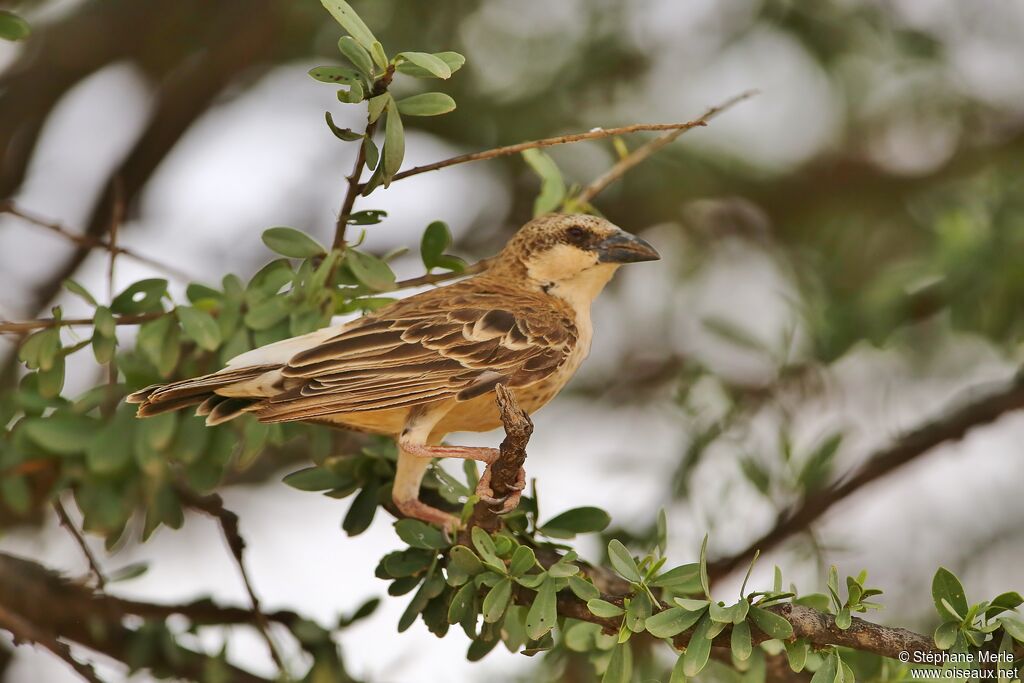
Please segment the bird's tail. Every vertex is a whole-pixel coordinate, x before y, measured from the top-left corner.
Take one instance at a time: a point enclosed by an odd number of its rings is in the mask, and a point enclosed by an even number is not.
[[[280,369],[279,365],[262,365],[222,370],[212,374],[162,385],[152,385],[131,394],[126,398],[126,402],[139,404],[137,417],[144,418],[197,405],[196,415],[206,416],[206,423],[211,426],[223,423],[256,408],[264,398],[259,392],[246,392],[246,385],[257,383],[265,374]]]

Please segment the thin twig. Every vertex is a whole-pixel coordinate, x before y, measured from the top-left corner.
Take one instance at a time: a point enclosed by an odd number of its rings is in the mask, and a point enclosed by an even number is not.
[[[55,636],[38,628],[33,624],[0,605],[0,626],[14,635],[15,643],[24,642],[36,643],[45,647],[71,666],[78,674],[91,683],[103,683],[91,665],[74,658],[68,645],[60,640]]]
[[[49,317],[24,321],[10,321],[0,320],[0,334],[22,335],[37,330],[55,327],[76,326],[92,326],[95,321],[91,318],[64,318],[59,320]],[[438,284],[482,272],[488,266],[488,260],[484,259],[467,267],[460,272],[432,273],[400,281],[395,284],[395,291],[431,284]],[[153,320],[173,313],[173,310],[165,311],[115,316],[115,325],[135,325]],[[216,316],[216,311],[210,313]]]
[[[689,122],[652,124],[635,124],[611,128],[595,128],[586,132],[569,134],[509,145],[484,151],[465,154],[409,169],[398,173],[392,178],[392,182],[423,173],[469,162],[496,158],[516,154],[529,149],[540,148],[591,140],[600,139],[638,132],[677,131],[684,131],[692,128],[706,125],[705,120],[709,115],[705,115]],[[710,110],[717,113],[754,94],[748,91]],[[359,189],[363,189],[366,185],[361,185]]]
[[[291,679],[282,657],[271,635],[269,621],[262,611],[259,599],[255,591],[245,566],[244,559],[245,542],[239,531],[237,515],[224,507],[222,498],[217,494],[199,495],[183,487],[178,487],[177,491],[185,504],[215,518],[220,526],[223,536],[236,563],[251,603],[253,619],[268,647],[269,652],[280,673],[287,680]]]
[[[930,451],[941,444],[961,439],[972,429],[993,422],[1008,412],[1024,409],[1024,371],[1010,382],[908,432],[893,443],[870,456],[854,474],[806,498],[798,504],[780,513],[773,528],[741,552],[708,563],[708,575],[713,579],[723,577],[751,557],[756,549],[765,553],[793,535],[806,530],[836,504],[866,486]]]
[[[365,140],[371,140],[377,127],[378,121],[368,122],[364,134],[365,141],[361,142],[351,174],[347,178],[348,187],[337,219],[334,239],[332,245],[332,249],[342,249],[345,243],[345,235],[348,223],[350,217],[358,195],[366,187],[359,182],[366,163]],[[389,65],[384,73],[375,82],[370,96],[374,97],[384,94],[391,83],[395,70],[394,65]],[[383,163],[382,159],[377,163]]]
[[[87,544],[83,536],[74,524],[59,498],[54,500],[53,506],[60,523],[72,536],[86,559],[91,572],[95,578],[97,587],[100,591],[104,590],[106,583],[106,579],[102,571],[96,558]]]
[[[692,128],[706,125],[708,121],[740,102],[755,96],[757,91],[752,90],[737,95],[726,101],[709,109],[700,117],[682,127],[670,131],[644,144],[622,158],[604,173],[586,186],[572,201],[581,205],[587,205],[602,191],[633,168]]]
[[[0,214],[8,214],[19,218],[35,226],[44,228],[53,232],[81,247],[91,249],[100,248],[109,251],[112,255],[120,254],[150,266],[162,272],[184,281],[188,281],[192,279],[188,274],[176,268],[126,248],[117,246],[109,241],[72,232],[57,222],[47,220],[26,211],[8,200],[0,203]],[[118,216],[117,221],[122,220]]]

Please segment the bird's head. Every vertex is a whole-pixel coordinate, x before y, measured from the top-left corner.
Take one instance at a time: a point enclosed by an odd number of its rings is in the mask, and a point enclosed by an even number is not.
[[[551,294],[582,303],[592,301],[622,264],[660,259],[658,252],[646,241],[619,228],[603,218],[584,214],[546,214],[530,221],[521,228],[498,258],[520,264],[529,282]]]

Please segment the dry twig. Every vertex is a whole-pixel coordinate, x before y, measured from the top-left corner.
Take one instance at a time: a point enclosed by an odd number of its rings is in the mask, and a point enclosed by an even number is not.
[[[82,534],[75,526],[59,498],[53,501],[53,506],[60,523],[72,536],[86,559],[91,572],[96,580],[97,588],[102,591],[105,587],[106,583],[106,579],[102,571],[96,558],[87,544]]]
[[[119,202],[115,203],[115,213],[110,225],[111,239],[107,240],[96,237],[74,233],[58,223],[43,218],[24,210],[8,199],[0,204],[0,213],[12,215],[28,223],[48,230],[85,249],[106,249],[112,256],[123,255],[183,281],[190,281],[190,276],[177,268],[123,247],[117,246],[116,241],[117,228],[123,217],[123,205]]]

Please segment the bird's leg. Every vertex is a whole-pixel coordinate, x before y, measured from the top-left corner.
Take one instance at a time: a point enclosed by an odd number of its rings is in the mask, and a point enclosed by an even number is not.
[[[428,505],[419,500],[419,491],[421,480],[431,460],[408,452],[405,448],[405,444],[400,444],[399,454],[392,494],[393,501],[401,513],[406,516],[440,526],[452,536],[459,526],[460,520],[455,516]]]
[[[429,462],[429,459],[450,457],[480,461],[485,463],[486,467],[477,485],[475,493],[485,502],[501,514],[509,512],[518,506],[522,492],[526,484],[526,474],[524,469],[520,468],[515,484],[511,486],[512,492],[503,498],[496,497],[490,485],[491,467],[500,454],[499,449],[484,447],[441,446],[400,443],[402,451],[421,458]]]

